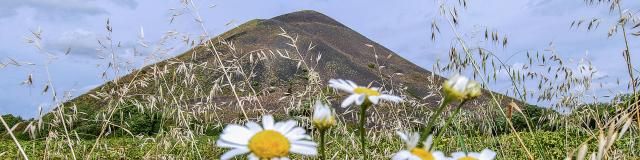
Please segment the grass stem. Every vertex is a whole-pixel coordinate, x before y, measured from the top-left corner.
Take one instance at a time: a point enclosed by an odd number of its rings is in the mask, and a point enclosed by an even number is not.
[[[16,138],[12,132],[12,130],[5,121],[3,117],[1,116],[0,115],[0,120],[2,124],[14,142],[16,146],[25,160],[29,160],[29,159],[24,150],[17,139]]]
[[[442,102],[436,111],[432,116],[430,116],[429,120],[425,128],[422,132],[420,137],[420,141],[418,142],[423,142],[428,136],[432,131],[433,127],[435,123],[435,118],[439,117],[442,112],[447,105],[450,101],[447,97],[443,98]]]

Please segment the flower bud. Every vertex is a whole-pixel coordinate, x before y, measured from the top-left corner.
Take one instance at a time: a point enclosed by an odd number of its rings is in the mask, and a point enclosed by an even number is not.
[[[460,101],[473,99],[481,95],[482,93],[480,85],[474,81],[470,80],[466,77],[458,75],[456,75],[451,78],[445,81],[443,87],[445,94],[446,98],[453,100]]]
[[[325,129],[329,128],[334,125],[335,125],[335,118],[332,111],[331,111],[330,107],[318,100],[318,101],[315,102],[313,115],[312,120],[313,125],[318,128],[321,129]]]

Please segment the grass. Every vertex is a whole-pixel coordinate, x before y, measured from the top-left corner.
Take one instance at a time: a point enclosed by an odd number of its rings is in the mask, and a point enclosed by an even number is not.
[[[154,141],[150,139],[129,137],[123,137],[119,138],[109,138],[103,139],[102,145],[94,152],[92,159],[136,159],[149,158],[153,159],[174,157],[191,158],[197,157],[194,150],[190,150],[192,146],[185,143],[162,141]],[[48,144],[44,141],[21,141],[29,157],[41,157],[44,159],[72,159],[69,148],[67,149],[65,141],[53,141]],[[215,141],[216,137],[210,136],[203,136],[196,139],[200,154],[206,157],[218,157],[223,151],[215,148],[211,142]],[[17,159],[22,158],[18,154],[12,142],[8,141],[0,141],[0,150],[6,152],[3,159]],[[95,142],[95,140],[82,140],[74,142],[76,155],[82,155],[89,152],[89,150]],[[161,149],[163,154],[153,153]]]
[[[102,159],[155,159],[159,158],[180,159],[198,159],[198,154],[203,157],[218,157],[227,150],[213,146],[218,136],[198,136],[195,140],[198,150],[194,150],[190,142],[180,142],[173,140],[166,141],[152,137],[130,137],[108,138],[104,139],[101,147],[95,151],[93,158]],[[440,140],[440,144],[434,146],[436,150],[440,150],[449,153],[457,151],[477,151],[487,148],[494,150],[498,153],[498,159],[508,159],[515,160],[527,158],[512,134],[493,137],[482,136],[476,137],[452,137]],[[521,132],[523,140],[534,156],[539,159],[564,159],[567,155],[565,148],[577,148],[581,143],[580,139],[587,138],[579,135],[566,134],[562,132]],[[48,150],[45,141],[22,141],[29,157],[48,157],[52,159],[72,159],[64,141],[50,142]],[[349,149],[347,144],[353,143],[352,139],[343,138],[348,136],[334,133],[328,136],[328,146],[327,150],[328,156],[334,159],[349,159],[358,157],[359,153]],[[405,145],[394,137],[392,138],[384,138],[370,143],[370,150],[372,159],[384,159]],[[615,143],[615,148],[620,148],[622,153],[628,153],[619,158],[630,159],[636,159],[640,157],[628,156],[632,153],[640,156],[640,150],[631,150],[626,146],[640,143],[638,138],[632,139],[626,138]],[[0,144],[0,153],[4,159],[16,159],[20,157],[12,141],[2,140]],[[83,140],[76,142],[76,155],[84,155],[95,141],[91,140]],[[598,146],[591,145],[592,149]]]

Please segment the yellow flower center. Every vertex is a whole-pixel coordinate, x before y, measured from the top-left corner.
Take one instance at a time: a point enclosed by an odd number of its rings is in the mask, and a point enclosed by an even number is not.
[[[433,157],[432,153],[420,148],[414,148],[413,150],[412,148],[410,152],[414,155],[418,157],[420,157],[421,160],[435,160],[434,155]]]
[[[290,144],[287,138],[282,134],[276,131],[270,130],[264,130],[255,134],[250,140],[248,146],[251,152],[257,156],[262,159],[266,158],[268,159],[278,157],[283,157],[289,155]]]
[[[467,156],[465,157],[460,158],[457,160],[479,160],[476,158]]]
[[[362,87],[358,87],[354,89],[354,92],[358,94],[363,94],[367,96],[378,96],[382,95],[376,90],[375,90],[368,88]]]

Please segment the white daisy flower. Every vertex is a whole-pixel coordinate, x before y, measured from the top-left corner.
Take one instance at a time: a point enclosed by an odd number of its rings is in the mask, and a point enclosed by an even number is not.
[[[423,141],[423,148],[418,148],[417,146],[420,138],[419,134],[414,132],[410,133],[396,132],[399,136],[405,143],[407,149],[400,151],[393,155],[392,160],[446,160],[447,158],[443,153],[439,151],[435,151],[431,152],[430,149],[432,142],[432,136],[430,135],[424,143]]]
[[[262,117],[262,125],[252,121],[247,122],[244,126],[232,124],[226,126],[216,144],[220,148],[232,148],[219,158],[223,160],[229,159],[242,154],[251,153],[248,157],[251,160],[260,160],[264,159],[279,160],[287,160],[290,153],[294,153],[311,156],[317,155],[316,143],[312,141],[310,136],[306,134],[304,129],[296,126],[297,122],[290,120],[283,122],[274,123],[274,118],[270,115],[266,115]]]
[[[329,86],[336,89],[352,94],[343,101],[341,105],[343,108],[355,103],[355,104],[359,105],[363,104],[367,100],[373,104],[378,104],[379,100],[384,100],[397,103],[402,101],[402,98],[397,96],[381,93],[380,89],[375,87],[371,88],[356,85],[355,83],[349,80],[335,79],[331,79],[329,82]]]
[[[314,106],[314,110],[312,120],[313,124],[318,128],[325,129],[335,125],[335,118],[329,106],[325,104],[324,104],[319,100],[315,102]]]
[[[481,153],[473,152],[466,153],[464,152],[456,152],[452,154],[452,159],[455,160],[492,160],[496,157],[496,153],[488,149],[485,149],[480,152]]]
[[[481,88],[479,84],[472,80],[470,80],[466,77],[458,75],[455,75],[444,82],[443,88],[446,95],[448,97],[458,101],[466,100],[475,98],[481,95]]]

